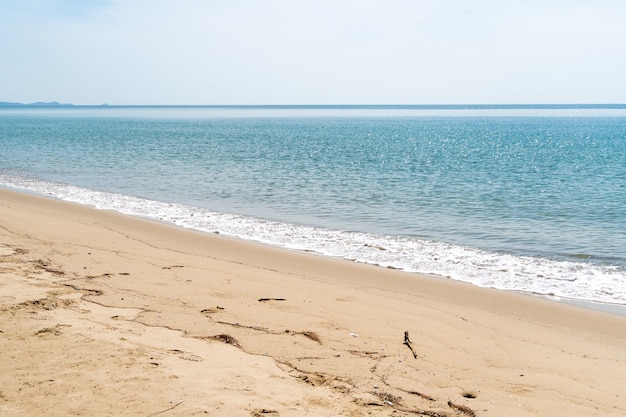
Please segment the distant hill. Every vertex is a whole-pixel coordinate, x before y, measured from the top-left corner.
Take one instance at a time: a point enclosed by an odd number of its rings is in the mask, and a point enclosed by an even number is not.
[[[8,102],[0,102],[0,107],[52,107],[69,106],[73,106],[73,104],[62,103],[56,102],[38,102],[26,104],[22,103]]]

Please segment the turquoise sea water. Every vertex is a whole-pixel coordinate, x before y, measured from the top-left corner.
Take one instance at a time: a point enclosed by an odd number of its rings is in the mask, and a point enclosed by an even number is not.
[[[98,207],[171,222],[181,226],[415,272],[430,273],[483,286],[608,303],[626,304],[626,106],[405,106],[163,107],[0,108],[0,185],[27,190]]]

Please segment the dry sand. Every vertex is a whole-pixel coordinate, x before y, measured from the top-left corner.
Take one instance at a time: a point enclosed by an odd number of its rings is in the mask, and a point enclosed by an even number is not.
[[[626,416],[626,317],[584,309],[534,297],[479,288],[470,285],[256,245],[7,190],[0,190],[0,415],[5,416],[338,416],[559,416]],[[410,346],[404,343],[405,330],[409,334]]]

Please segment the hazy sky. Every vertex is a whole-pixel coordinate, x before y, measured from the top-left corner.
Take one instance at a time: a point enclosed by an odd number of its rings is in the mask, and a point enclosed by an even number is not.
[[[0,101],[24,102],[55,101],[83,104],[413,104],[558,103],[626,103],[626,0],[91,0],[0,0]]]

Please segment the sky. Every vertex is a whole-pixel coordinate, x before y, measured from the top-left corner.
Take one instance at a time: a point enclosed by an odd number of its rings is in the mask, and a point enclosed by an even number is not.
[[[620,0],[0,0],[0,101],[21,102],[54,101],[77,104],[147,105],[324,104],[499,104],[626,103],[626,1]]]

